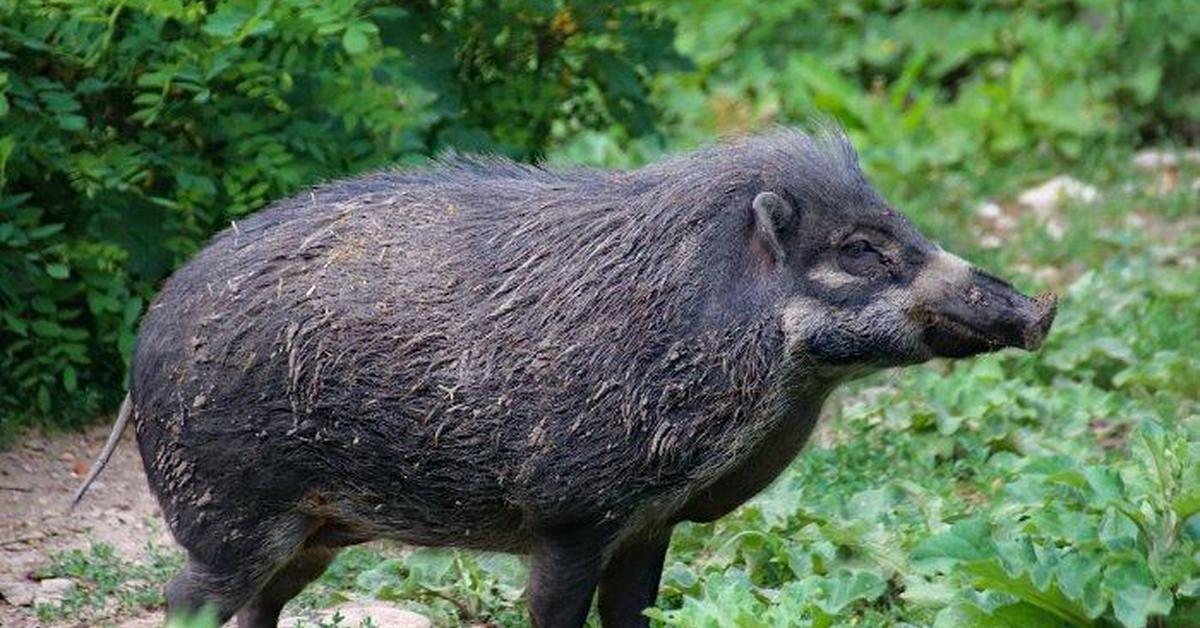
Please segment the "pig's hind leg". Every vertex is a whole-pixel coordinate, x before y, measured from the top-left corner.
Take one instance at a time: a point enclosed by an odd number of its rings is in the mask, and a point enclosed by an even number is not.
[[[167,617],[182,616],[198,612],[207,607],[216,610],[218,625],[223,625],[241,609],[248,607],[244,620],[239,615],[239,623],[245,626],[275,626],[276,611],[268,623],[252,623],[259,617],[269,616],[279,594],[290,587],[289,568],[293,560],[305,555],[304,545],[308,532],[307,519],[300,515],[288,515],[283,517],[264,520],[253,530],[232,540],[222,539],[196,546],[183,545],[188,549],[189,561],[166,587]],[[282,583],[275,589],[270,588],[278,574]],[[266,598],[259,595],[266,589]]]
[[[299,552],[271,578],[269,582],[237,614],[238,628],[275,628],[282,610],[286,603],[301,592],[308,584],[320,576],[336,556],[337,550],[326,547],[310,547]]]

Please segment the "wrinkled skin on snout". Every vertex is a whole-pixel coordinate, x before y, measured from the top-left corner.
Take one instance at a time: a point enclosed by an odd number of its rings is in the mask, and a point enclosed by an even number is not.
[[[317,188],[237,222],[168,280],[141,322],[123,418],[134,424],[147,478],[174,538],[187,550],[188,563],[166,588],[168,612],[177,615],[209,605],[244,628],[273,628],[285,603],[319,575],[342,547],[381,538],[409,543],[529,554],[528,610],[534,627],[578,628],[595,602],[604,627],[646,626],[674,524],[718,519],[762,490],[795,458],[813,428],[827,395],[841,382],[879,369],[1014,347],[1037,349],[1055,316],[1054,296],[1029,297],[931,244],[865,181],[851,147],[839,133],[780,132],[725,143],[631,171],[551,170],[490,158],[449,159],[410,171],[386,171]]]

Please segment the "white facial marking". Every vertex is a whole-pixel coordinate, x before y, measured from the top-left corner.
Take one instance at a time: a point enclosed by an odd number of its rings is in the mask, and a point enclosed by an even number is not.
[[[913,282],[912,293],[916,300],[922,302],[930,302],[938,300],[953,286],[960,285],[965,285],[969,278],[972,266],[961,258],[945,251],[939,251],[928,260]]]
[[[826,263],[822,263],[809,272],[807,276],[810,281],[824,288],[833,289],[849,285],[860,284],[864,283],[863,279],[845,272],[833,265]]]
[[[807,297],[798,297],[789,300],[783,309],[782,324],[786,345],[792,346],[802,342],[809,337],[815,328],[819,326],[822,319],[829,320],[832,309],[828,306],[815,299]]]

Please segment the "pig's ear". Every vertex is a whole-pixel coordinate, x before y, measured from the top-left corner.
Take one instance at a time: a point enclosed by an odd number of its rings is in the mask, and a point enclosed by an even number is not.
[[[755,224],[755,235],[772,255],[776,264],[784,261],[785,253],[780,241],[779,234],[793,218],[793,210],[789,204],[777,194],[769,191],[765,191],[758,194],[754,199],[752,205],[752,211]]]

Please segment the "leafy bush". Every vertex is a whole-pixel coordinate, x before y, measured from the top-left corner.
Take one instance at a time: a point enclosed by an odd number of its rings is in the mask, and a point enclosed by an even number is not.
[[[582,128],[599,128],[633,137],[650,133],[657,114],[646,89],[649,77],[686,65],[673,51],[671,26],[652,11],[618,2],[429,1],[405,3],[403,8],[372,1],[263,0],[214,3],[0,0],[0,398],[1,434],[36,416],[65,425],[87,419],[119,399],[137,317],[162,278],[229,222],[307,184],[456,147],[537,158],[564,136]]]

